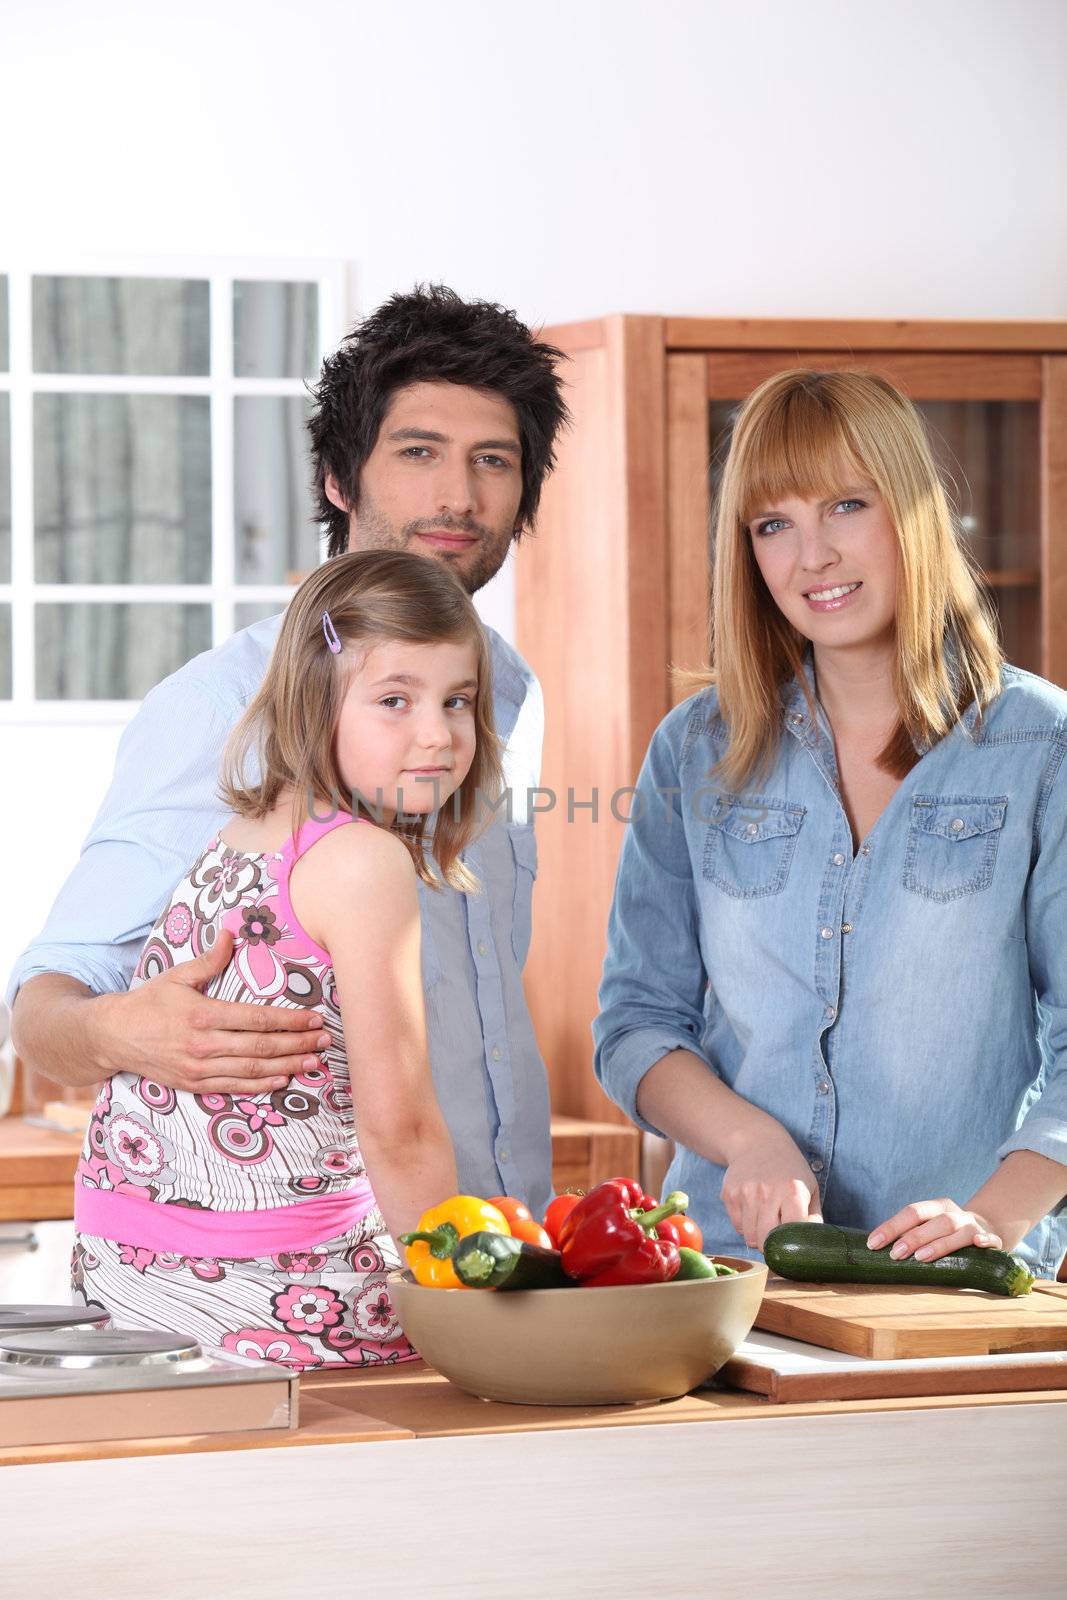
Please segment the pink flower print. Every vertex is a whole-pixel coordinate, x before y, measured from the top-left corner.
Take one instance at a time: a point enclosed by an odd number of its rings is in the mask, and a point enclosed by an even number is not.
[[[269,1100],[259,1101],[248,1099],[238,1099],[235,1108],[248,1118],[250,1127],[253,1132],[258,1131],[265,1126],[279,1126],[285,1123],[285,1117],[274,1109]]]
[[[325,1146],[317,1152],[314,1163],[315,1168],[329,1177],[341,1178],[351,1175],[362,1175],[364,1169],[358,1149],[340,1145]]]
[[[189,1269],[195,1277],[205,1282],[218,1282],[226,1277],[226,1271],[217,1259],[182,1257],[181,1264]]]
[[[282,1252],[271,1257],[272,1266],[292,1277],[304,1276],[319,1271],[328,1259],[324,1252],[302,1251]]]
[[[402,1335],[391,1341],[382,1343],[364,1340],[349,1327],[330,1329],[323,1342],[329,1349],[340,1354],[345,1363],[358,1367],[395,1364],[399,1362],[420,1359],[406,1338]]]
[[[121,1245],[119,1249],[120,1260],[124,1265],[131,1266],[137,1271],[143,1274],[146,1268],[154,1264],[156,1260],[156,1256],[154,1252],[148,1249],[126,1245]]]
[[[156,1191],[152,1188],[128,1181],[122,1168],[101,1157],[80,1160],[77,1171],[77,1181],[93,1189],[134,1195],[140,1198],[153,1197]]]
[[[312,1367],[323,1364],[322,1356],[301,1340],[269,1328],[245,1328],[225,1335],[220,1347],[245,1358],[269,1361],[296,1368]]]
[[[222,912],[236,907],[242,899],[257,891],[262,881],[262,870],[256,861],[225,848],[220,858],[209,852],[201,860],[190,875],[190,885],[198,891],[193,908],[197,919],[210,923]]]
[[[120,1113],[111,1118],[107,1131],[112,1154],[128,1174],[146,1178],[156,1177],[162,1172],[166,1162],[166,1153],[161,1141],[149,1126],[131,1115]]]
[[[332,1290],[319,1286],[292,1285],[272,1297],[272,1311],[285,1328],[293,1332],[320,1335],[325,1329],[341,1322],[344,1314],[344,1303]]]
[[[357,1328],[363,1336],[381,1342],[387,1342],[396,1338],[401,1331],[386,1288],[380,1281],[369,1283],[356,1297],[353,1307],[353,1316]]]
[[[264,897],[256,905],[244,908],[239,926],[227,918],[227,925],[232,926],[235,936],[234,961],[238,974],[246,986],[257,998],[272,999],[284,993],[288,984],[288,970],[274,949],[275,945],[293,944],[293,936],[280,924],[276,910],[270,903],[270,897]]]
[[[192,931],[193,919],[190,908],[182,902],[172,905],[167,913],[163,925],[163,936],[172,946],[181,947],[188,941]]]

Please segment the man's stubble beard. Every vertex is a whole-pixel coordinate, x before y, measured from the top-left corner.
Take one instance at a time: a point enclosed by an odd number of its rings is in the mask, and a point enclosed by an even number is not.
[[[350,514],[347,550],[390,550],[405,551],[440,560],[469,595],[475,594],[493,578],[503,565],[513,540],[512,531],[495,534],[491,529],[468,520],[433,518],[416,519],[397,531],[374,503],[364,494],[358,510]],[[418,533],[439,527],[470,534],[478,541],[464,552],[447,552],[413,545]]]

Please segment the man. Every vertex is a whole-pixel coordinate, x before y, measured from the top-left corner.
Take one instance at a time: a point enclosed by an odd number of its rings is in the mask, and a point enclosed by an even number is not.
[[[281,620],[272,617],[196,658],[152,691],[123,735],[110,790],[41,934],[24,952],[9,980],[14,1045],[26,1063],[53,1080],[78,1086],[122,1070],[193,1092],[265,1093],[312,1064],[328,1040],[315,1013],[210,1000],[199,991],[227,963],[233,943],[227,934],[207,953],[128,992],[143,942],[175,884],[228,814],[215,789],[224,741],[261,682]],[[441,285],[394,297],[364,321],[324,363],[310,429],[320,516],[327,526],[330,558],[350,549],[402,548],[445,563],[470,594],[488,582],[533,519],[566,411],[555,364],[563,358],[500,306],[465,301]],[[543,718],[539,684],[522,658],[490,629],[495,724],[504,743],[506,780],[520,802],[515,821],[500,817],[465,855],[484,892],[421,891],[424,983],[431,1060],[437,1092],[450,1127],[462,1186],[473,1194],[520,1194],[536,1209],[548,1202],[551,1164],[547,1085],[522,989],[536,857],[521,799],[538,782]]]

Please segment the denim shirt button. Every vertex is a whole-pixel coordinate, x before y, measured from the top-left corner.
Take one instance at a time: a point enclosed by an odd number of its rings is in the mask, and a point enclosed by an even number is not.
[[[866,857],[870,855],[871,851],[870,845],[865,843],[861,848],[861,854]]]
[[[817,1173],[822,1171],[825,1165],[822,1159],[817,1156],[810,1161],[811,1170]]]
[[[816,1086],[818,1094],[824,1095],[828,1093],[830,1089],[830,1085],[829,1081],[824,1079],[819,1082]]]
[[[845,922],[842,926],[842,932],[846,934],[853,932],[853,924],[849,922]]]
[[[832,859],[833,865],[840,867],[845,863],[845,857],[842,853],[838,852],[833,855]]]
[[[755,837],[758,833],[758,825],[754,823],[749,823],[746,828],[746,834],[750,837]]]
[[[962,831],[965,825],[964,820],[957,818],[951,822],[951,832],[958,833]]]
[[[825,940],[830,940],[833,936],[833,930],[830,926],[825,926],[820,929],[820,937]]]
[[[501,1051],[499,1046],[493,1045],[491,1052],[491,1056],[494,1061],[499,1061],[501,1058]]]
[[[832,1021],[836,1019],[837,1013],[837,1008],[833,1006],[827,1006],[825,1012],[826,1019]]]

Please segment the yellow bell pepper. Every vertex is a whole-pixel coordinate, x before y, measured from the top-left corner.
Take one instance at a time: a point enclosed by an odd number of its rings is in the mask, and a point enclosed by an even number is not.
[[[417,1230],[398,1236],[405,1246],[408,1264],[417,1282],[422,1286],[438,1288],[465,1288],[453,1270],[451,1256],[462,1237],[480,1230],[507,1236],[511,1230],[503,1213],[491,1203],[473,1196],[457,1195],[426,1211],[420,1219]]]

